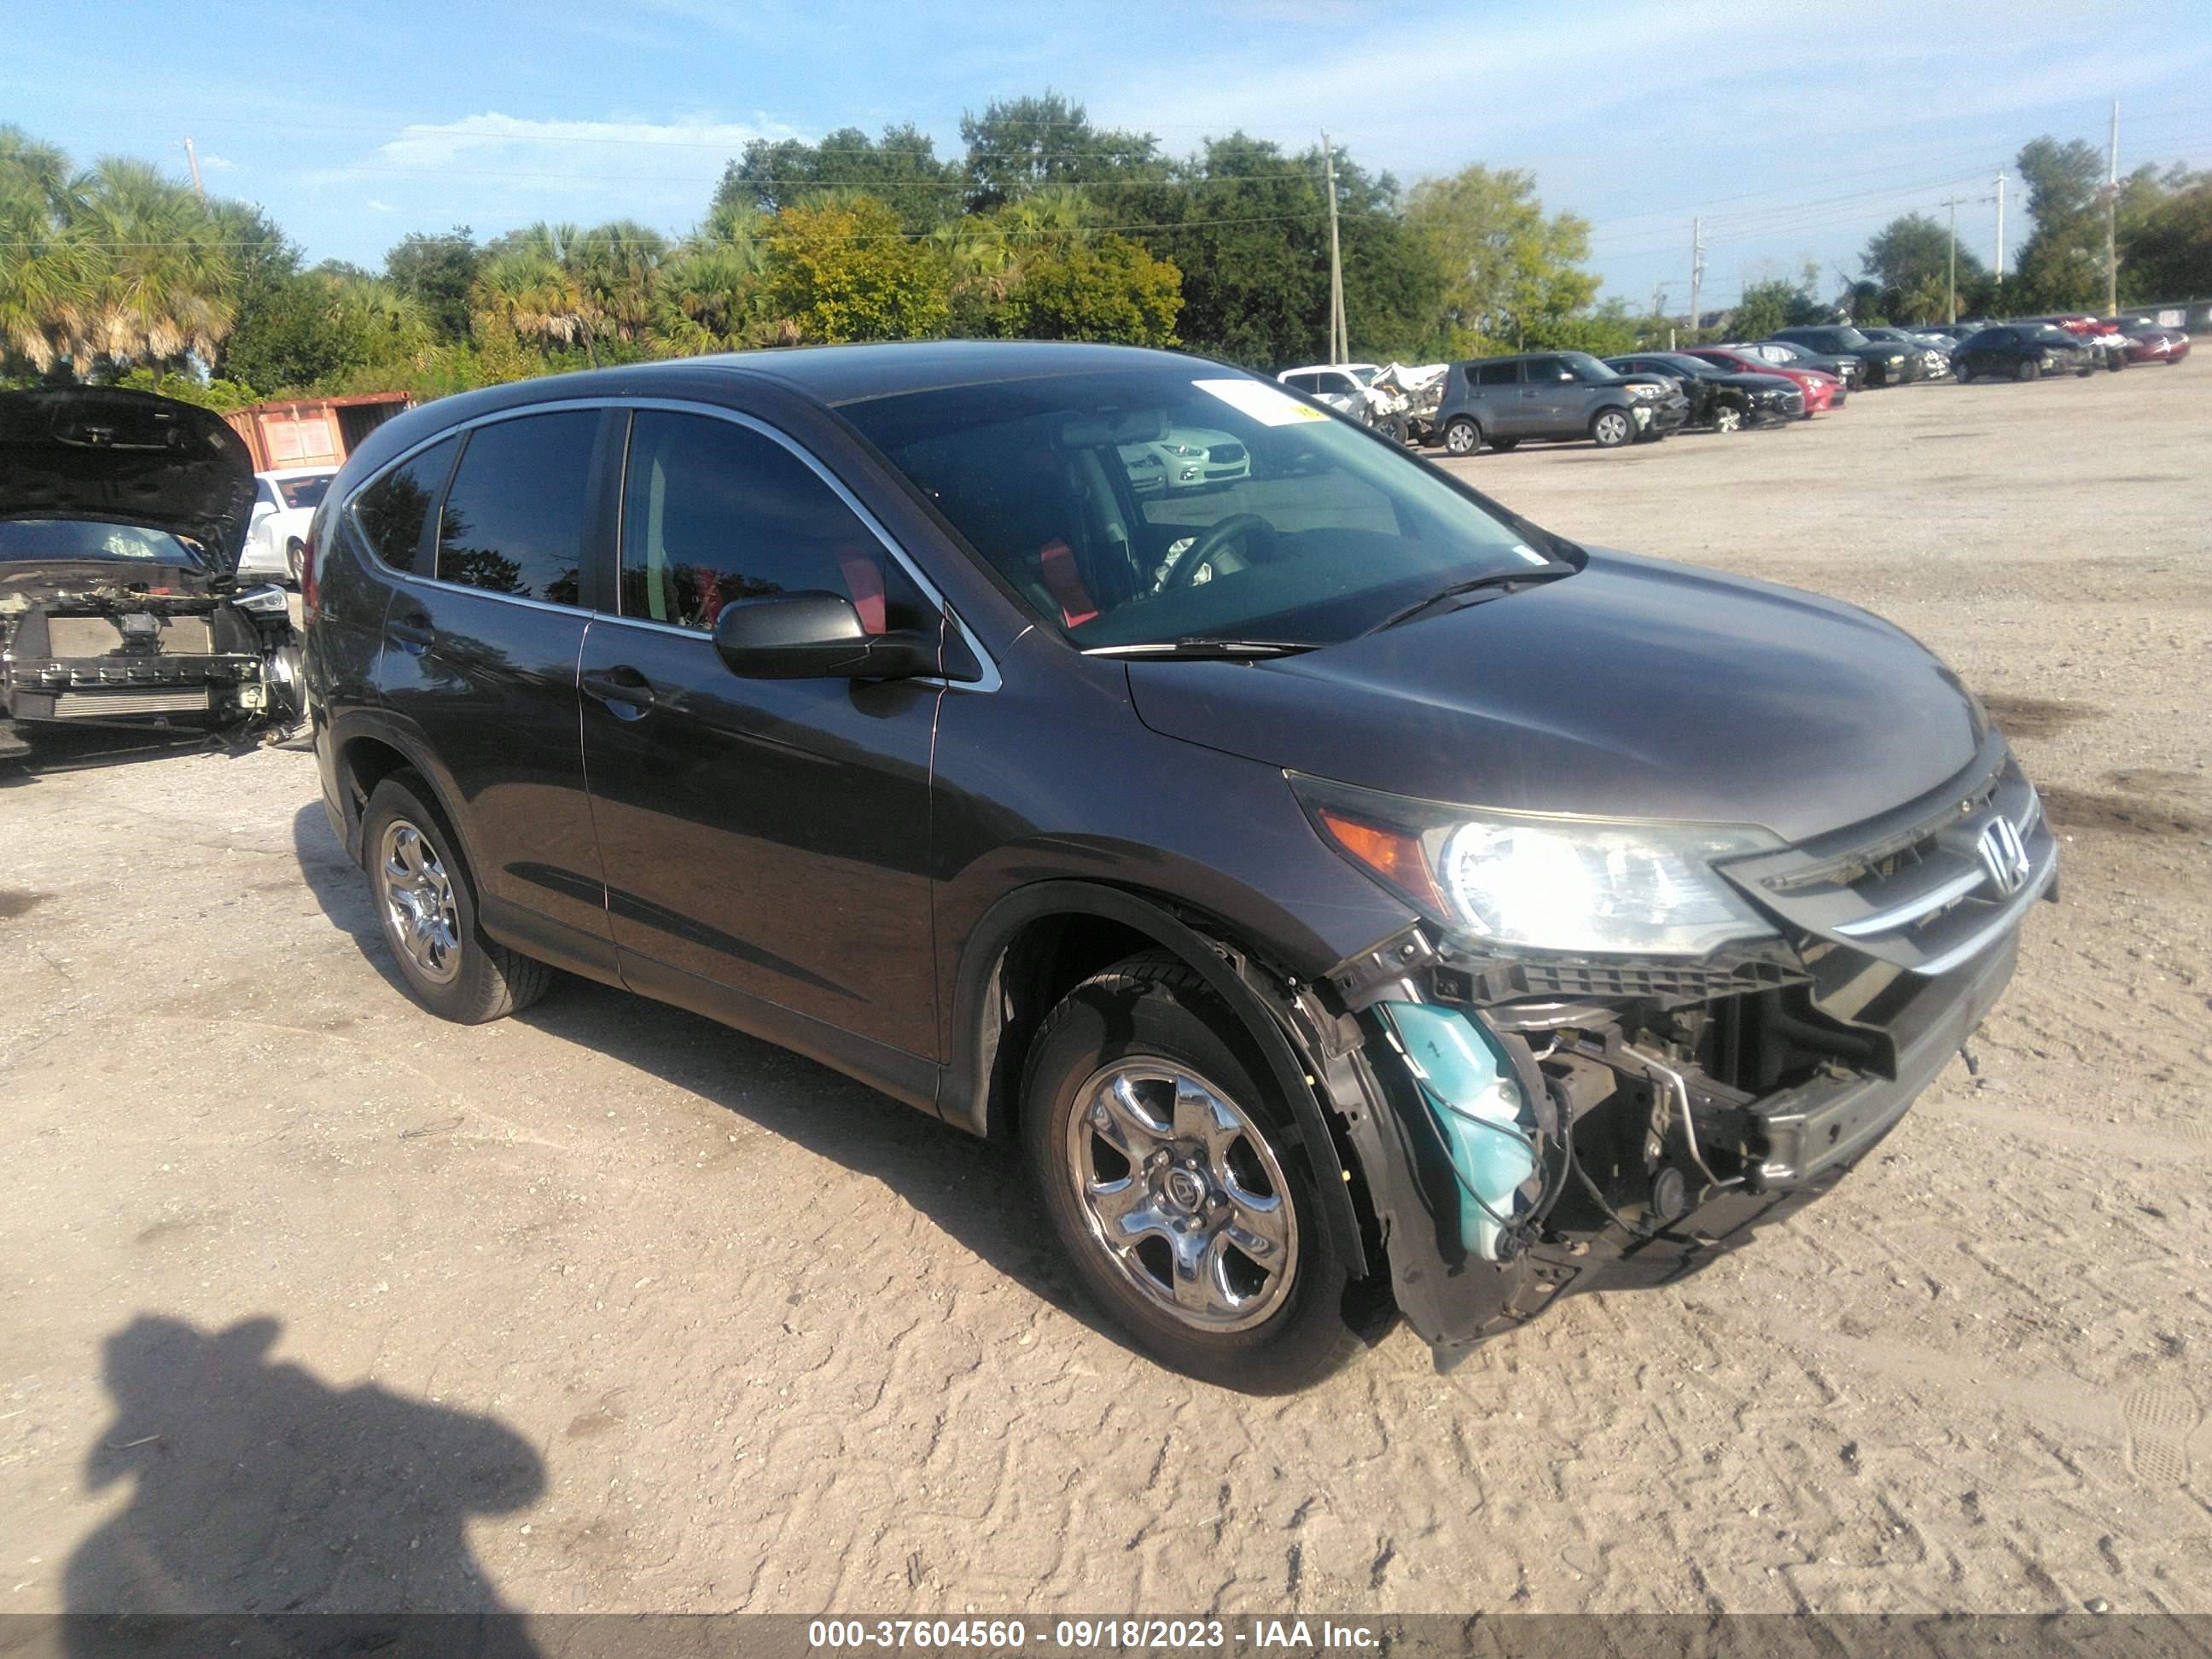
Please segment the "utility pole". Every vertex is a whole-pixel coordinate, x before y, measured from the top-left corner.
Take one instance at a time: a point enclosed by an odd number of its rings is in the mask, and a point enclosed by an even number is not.
[[[2106,191],[2106,317],[2117,314],[2116,213],[2118,191],[2117,165],[2117,152],[2118,125],[2118,104],[2116,98],[2112,102],[2108,152],[2108,181]]]
[[[1944,198],[1943,204],[1949,209],[1949,237],[1947,278],[1947,322],[1957,322],[1956,287],[1957,208],[1961,198],[1953,196]]]
[[[1330,270],[1329,362],[1339,364],[1349,359],[1347,330],[1346,325],[1339,228],[1337,191],[1332,146],[1325,129],[1322,132],[1328,205]]]
[[[1996,232],[1994,252],[1994,269],[1996,285],[2001,288],[2004,276],[2006,258],[2006,246],[2003,230],[2006,175],[2001,169],[1995,177]]]
[[[1699,326],[1699,308],[1703,275],[1705,268],[1705,252],[1702,234],[1702,217],[1693,218],[1690,304],[1688,327],[1693,339]]]
[[[188,136],[184,139],[183,143],[196,195],[204,201],[204,189],[193,139]]]

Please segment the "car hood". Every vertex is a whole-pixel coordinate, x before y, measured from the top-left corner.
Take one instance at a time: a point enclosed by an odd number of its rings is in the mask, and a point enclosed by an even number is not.
[[[214,411],[152,394],[108,388],[76,387],[0,393],[0,519],[56,519],[118,523],[188,538],[206,550],[210,579],[221,582],[234,571],[250,521],[254,490],[252,456],[242,439]]]
[[[1711,378],[1713,384],[1732,386],[1747,392],[1765,391],[1794,391],[1798,389],[1795,381],[1778,373],[1732,372]]]
[[[1806,592],[1610,552],[1593,552],[1583,573],[1321,650],[1254,665],[1195,660],[1127,665],[1139,718],[1159,732],[1285,769],[1394,793],[1505,811],[1760,824],[1792,842],[1855,823],[1934,789],[1970,765],[1986,732],[1986,717],[1954,675],[1903,631],[1860,610]]]

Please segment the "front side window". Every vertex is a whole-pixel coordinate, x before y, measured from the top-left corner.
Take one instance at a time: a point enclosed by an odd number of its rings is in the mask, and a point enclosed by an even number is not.
[[[440,580],[562,605],[578,605],[592,456],[600,416],[596,410],[572,410],[495,422],[472,430],[440,514],[435,570]]]
[[[286,507],[292,509],[311,509],[319,507],[334,475],[324,474],[277,481],[276,488]]]
[[[459,444],[459,438],[448,438],[429,447],[371,483],[352,499],[352,519],[378,560],[392,569],[411,573],[428,562],[422,556],[431,513],[450,473]]]
[[[619,603],[623,616],[711,632],[723,608],[732,602],[780,593],[827,591],[851,600],[868,633],[927,626],[929,613],[922,595],[873,534],[819,475],[781,444],[747,427],[708,416],[644,410],[632,419],[624,485]]]
[[[842,405],[840,412],[869,439],[1040,618],[1082,648],[1201,648],[1192,642],[1227,637],[1300,648],[1347,640],[1444,586],[1555,563],[1560,550],[1542,532],[1491,507],[1397,450],[1263,382],[1191,364],[1073,374],[889,395]]]

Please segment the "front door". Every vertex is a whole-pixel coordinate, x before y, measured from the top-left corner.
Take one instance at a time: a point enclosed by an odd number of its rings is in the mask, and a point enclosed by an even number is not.
[[[636,988],[757,1027],[764,1002],[925,1060],[938,1057],[928,861],[932,743],[940,687],[933,683],[739,679],[720,659],[710,631],[724,604],[780,592],[834,591],[853,600],[866,628],[939,627],[939,618],[872,531],[807,460],[763,428],[708,414],[647,409],[631,416],[623,495],[618,593],[592,625],[581,660],[583,745],[613,932],[625,976]]]

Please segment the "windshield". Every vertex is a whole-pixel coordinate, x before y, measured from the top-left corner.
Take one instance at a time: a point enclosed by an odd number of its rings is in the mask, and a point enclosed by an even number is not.
[[[292,509],[311,509],[319,506],[334,475],[326,474],[295,478],[275,480],[275,484],[286,507]]]
[[[874,443],[1036,612],[1082,648],[1227,639],[1317,647],[1349,639],[1431,593],[1457,582],[1556,563],[1557,546],[1542,532],[1486,507],[1401,451],[1264,383],[1194,362],[903,393],[843,405],[840,411]]]
[[[204,562],[192,544],[161,531],[103,522],[46,520],[0,520],[0,562],[70,561],[107,561],[192,569],[200,568]]]
[[[1697,378],[1722,378],[1726,372],[1712,364],[1693,357],[1670,355],[1651,360],[1663,367],[1666,372],[1683,374]]]
[[[2066,345],[2078,344],[2076,337],[2062,328],[2051,325],[2041,325],[2033,331],[2031,337],[2039,343]]]

